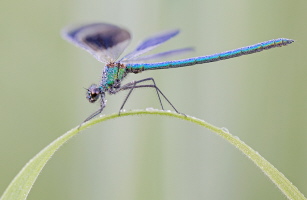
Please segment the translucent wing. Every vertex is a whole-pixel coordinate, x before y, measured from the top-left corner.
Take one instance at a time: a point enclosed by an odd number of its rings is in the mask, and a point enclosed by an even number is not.
[[[84,49],[90,53],[99,61],[106,63],[110,62],[114,62],[120,55],[122,53],[129,43],[131,38],[130,33],[126,30],[116,26],[110,24],[102,23],[93,23],[95,24],[90,24],[71,29],[67,28],[62,31],[62,36],[67,40],[79,47]]]
[[[138,63],[146,61],[154,61],[162,58],[166,58],[172,56],[178,55],[190,52],[195,50],[192,48],[184,48],[180,49],[172,50],[160,53],[145,56],[141,56],[133,59],[129,59],[129,60],[123,62],[132,63]]]
[[[165,42],[175,36],[179,33],[179,30],[171,30],[173,31],[169,31],[162,33],[156,35],[148,38],[143,41],[135,50],[127,55],[120,60],[124,61],[129,60],[137,57],[155,48],[161,44]]]

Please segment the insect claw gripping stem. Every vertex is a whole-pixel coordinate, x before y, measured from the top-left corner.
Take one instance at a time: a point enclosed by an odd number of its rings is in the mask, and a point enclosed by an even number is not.
[[[164,110],[163,104],[162,103],[161,98],[159,94],[161,94],[163,97],[171,106],[177,113],[181,114],[183,113],[178,112],[178,111],[168,99],[161,91],[156,85],[154,79],[152,78],[148,78],[137,81],[133,81],[121,87],[117,92],[123,90],[130,90],[125,99],[120,109],[119,114],[120,116],[120,113],[128,99],[134,89],[139,88],[155,88],[162,110]],[[145,85],[136,85],[138,84],[147,81],[153,81],[153,84]],[[183,115],[187,116],[184,114],[183,114]]]
[[[99,109],[93,113],[88,117],[84,120],[80,126],[84,123],[90,120],[101,113],[105,107],[106,105],[106,103],[104,97],[102,97],[101,100],[100,109]]]

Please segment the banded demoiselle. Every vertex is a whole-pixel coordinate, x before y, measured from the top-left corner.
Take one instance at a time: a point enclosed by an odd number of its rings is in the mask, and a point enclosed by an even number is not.
[[[273,48],[291,44],[294,40],[283,38],[275,39],[248,46],[220,53],[209,55],[179,60],[160,62],[148,62],[153,60],[177,54],[184,53],[192,50],[192,48],[183,48],[145,56],[143,54],[153,49],[177,35],[180,30],[173,30],[158,34],[148,38],[139,44],[135,50],[118,60],[121,54],[129,44],[131,37],[130,33],[125,29],[111,24],[103,23],[95,23],[77,27],[65,29],[62,33],[63,37],[77,46],[82,48],[90,53],[99,61],[105,64],[100,84],[92,84],[87,90],[87,98],[89,102],[94,103],[100,98],[100,109],[89,116],[84,122],[89,120],[101,113],[106,105],[105,94],[115,94],[123,90],[129,90],[129,91],[120,109],[121,112],[132,91],[137,88],[153,88],[156,90],[162,109],[164,109],[161,100],[160,93],[178,114],[177,110],[156,85],[153,78],[148,78],[121,85],[122,80],[126,77],[128,73],[139,73],[148,70],[176,68],[218,61],[254,53]],[[144,82],[152,82],[147,84]]]

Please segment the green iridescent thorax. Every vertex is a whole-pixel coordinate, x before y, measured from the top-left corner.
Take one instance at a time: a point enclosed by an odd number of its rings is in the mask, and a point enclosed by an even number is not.
[[[105,91],[109,90],[113,88],[119,88],[121,80],[127,75],[126,67],[124,64],[118,63],[109,63],[104,67],[101,84]]]

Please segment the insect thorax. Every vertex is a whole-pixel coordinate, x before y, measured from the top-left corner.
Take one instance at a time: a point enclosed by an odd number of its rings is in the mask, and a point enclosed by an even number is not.
[[[105,91],[109,91],[113,89],[119,88],[122,80],[127,74],[125,65],[120,63],[110,63],[104,66],[102,77],[101,86]]]

